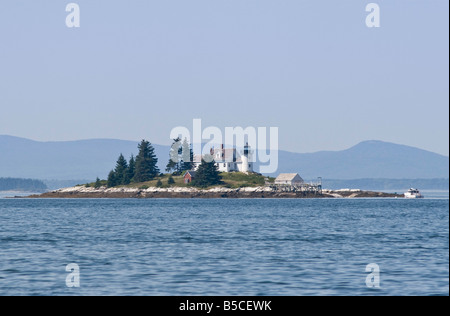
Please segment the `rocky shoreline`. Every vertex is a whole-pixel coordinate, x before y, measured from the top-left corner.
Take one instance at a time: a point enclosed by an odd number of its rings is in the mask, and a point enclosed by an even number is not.
[[[403,195],[388,193],[357,190],[323,190],[322,193],[300,192],[285,192],[275,191],[267,187],[250,187],[234,189],[220,187],[204,190],[193,188],[178,187],[166,188],[158,188],[154,187],[145,189],[121,187],[122,188],[106,188],[104,187],[96,189],[91,187],[78,186],[76,187],[61,189],[37,195],[28,196],[27,198],[119,198],[402,198]]]

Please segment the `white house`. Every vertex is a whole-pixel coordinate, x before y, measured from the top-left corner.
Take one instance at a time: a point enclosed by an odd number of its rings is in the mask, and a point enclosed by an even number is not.
[[[227,149],[222,145],[220,149],[211,148],[210,153],[214,160],[218,168],[219,172],[253,172],[253,162],[250,161],[251,153],[250,146],[246,144],[243,151],[241,155],[236,152],[238,151],[234,148],[229,148]],[[194,155],[194,170],[197,170],[199,165],[201,164],[202,156],[200,155]]]
[[[304,180],[300,177],[298,173],[281,173],[275,180],[275,184],[278,185],[291,185],[295,186],[296,185],[300,185],[304,183]]]

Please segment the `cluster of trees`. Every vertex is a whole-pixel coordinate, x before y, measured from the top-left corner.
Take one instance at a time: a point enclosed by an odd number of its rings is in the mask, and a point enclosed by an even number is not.
[[[119,157],[116,163],[115,169],[109,173],[107,183],[108,187],[112,187],[120,185],[126,185],[135,182],[144,182],[152,180],[160,174],[160,171],[157,165],[158,160],[155,153],[155,150],[151,143],[143,139],[142,142],[138,145],[139,153],[136,158],[132,155],[128,163],[122,154]]]
[[[181,175],[185,171],[193,169],[193,157],[194,159],[193,151],[191,147],[186,138],[182,143],[180,138],[173,139],[173,143],[169,155],[169,161],[166,167],[166,172],[171,173],[174,175]]]
[[[27,179],[13,178],[0,178],[0,191],[16,191],[39,192],[43,192],[47,190],[46,184],[40,180]]]
[[[140,153],[135,157],[132,155],[128,162],[121,153],[115,167],[108,175],[107,184],[108,187],[113,187],[121,185],[127,185],[131,183],[138,183],[150,181],[161,175],[157,164],[158,160],[156,156],[154,147],[147,140],[142,140],[138,147]],[[172,176],[182,175],[186,170],[192,170],[194,166],[193,158],[193,151],[190,145],[186,139],[182,142],[180,138],[175,138],[173,142],[169,155],[169,161],[166,166],[166,172],[172,173],[168,180],[168,185],[174,184],[175,182]],[[202,160],[202,162],[197,170],[196,175],[192,183],[193,186],[204,187],[221,184],[221,177],[217,167],[211,156],[210,159]],[[95,187],[100,187],[102,183],[98,177],[95,183]],[[155,186],[162,186],[161,178],[159,179]]]
[[[173,139],[173,143],[169,155],[169,161],[166,167],[166,172],[172,173],[172,175],[180,175],[184,172],[193,169],[194,165],[194,157],[192,147],[185,138],[182,143],[180,138]],[[203,160],[196,172],[196,175],[191,184],[191,185],[199,187],[206,187],[221,184],[221,177],[217,167],[212,157],[208,157],[207,161]],[[160,183],[160,180],[157,184],[157,187]]]

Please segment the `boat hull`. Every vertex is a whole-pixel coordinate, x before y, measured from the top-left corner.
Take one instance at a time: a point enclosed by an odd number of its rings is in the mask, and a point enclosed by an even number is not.
[[[420,192],[419,190],[412,188],[407,191],[409,192],[405,192],[404,195],[405,198],[414,199],[423,198],[423,196]]]
[[[404,196],[405,198],[414,199],[418,199],[423,198],[423,195],[419,193],[405,193]]]

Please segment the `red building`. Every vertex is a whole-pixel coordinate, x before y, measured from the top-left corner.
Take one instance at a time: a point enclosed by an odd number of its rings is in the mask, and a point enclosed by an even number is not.
[[[184,183],[187,184],[191,183],[194,178],[195,178],[196,172],[197,171],[187,171],[184,176]]]

